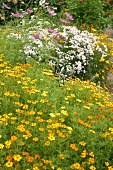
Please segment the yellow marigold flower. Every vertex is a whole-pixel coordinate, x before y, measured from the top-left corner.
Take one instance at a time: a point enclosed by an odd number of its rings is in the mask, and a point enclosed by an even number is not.
[[[18,125],[17,128],[19,130],[22,132],[26,131],[25,130],[24,125],[22,124],[20,125]]]
[[[35,126],[38,125],[34,122],[35,123],[31,123],[31,126]]]
[[[2,144],[0,144],[0,149],[3,149],[4,147],[4,145]]]
[[[44,131],[44,128],[39,128],[39,131]]]
[[[63,170],[61,168],[57,168],[57,170]]]
[[[39,168],[38,167],[34,167],[33,170],[39,170]]]
[[[105,61],[105,58],[102,58],[98,61],[101,62]]]
[[[87,143],[83,141],[78,143],[81,144],[79,145],[85,146],[86,144]]]
[[[71,94],[71,97],[74,98],[75,96],[75,94]]]
[[[93,165],[92,167],[91,165],[90,170],[96,170],[96,169]]]
[[[32,140],[36,142],[39,140],[37,137],[34,137]]]
[[[87,154],[88,153],[82,152],[81,155],[82,158],[85,158]]]
[[[80,168],[80,164],[78,163],[73,164],[71,165],[71,169],[79,169]]]
[[[99,77],[99,74],[97,73],[96,72],[95,77]]]
[[[41,96],[45,96],[43,97],[47,96],[47,93],[49,92],[43,91],[43,94],[42,92]]]
[[[80,167],[79,170],[84,170],[84,168],[82,167]]]
[[[93,157],[94,157],[94,153],[92,152],[90,152],[89,155]]]
[[[11,145],[11,141],[9,141],[11,140],[7,141],[6,140],[5,145]]]
[[[89,130],[90,133],[97,133],[93,130]]]
[[[46,146],[50,145],[50,143],[51,142],[47,141],[45,143]]]
[[[104,165],[109,166],[109,163],[107,162],[104,163],[106,164]]]
[[[113,127],[112,129],[110,126],[109,131],[113,132]]]
[[[108,64],[111,62],[108,60],[104,61]]]
[[[19,161],[23,158],[18,154],[14,154],[16,155],[13,155],[14,160],[17,161]]]
[[[89,157],[88,164],[94,164],[95,161],[94,158],[90,158]]]
[[[62,160],[63,159],[65,158],[64,155],[64,154],[60,154],[59,156]]]
[[[53,118],[56,117],[54,113],[50,113],[49,115]]]
[[[61,112],[63,115],[68,116],[68,114],[66,110],[61,110]]]
[[[25,106],[24,104],[22,108],[25,110],[29,109],[28,108],[28,105],[26,103]]]
[[[13,162],[8,161],[5,165],[8,167],[12,167],[13,166]]]
[[[113,170],[113,167],[111,165],[110,167],[109,165],[108,170]]]
[[[9,96],[10,94],[9,90],[8,92],[7,90],[4,94],[5,96]]]
[[[51,141],[55,140],[55,137],[54,136],[50,136],[47,138]]]
[[[31,104],[35,104],[34,105],[38,102],[36,100],[31,102],[33,103]]]

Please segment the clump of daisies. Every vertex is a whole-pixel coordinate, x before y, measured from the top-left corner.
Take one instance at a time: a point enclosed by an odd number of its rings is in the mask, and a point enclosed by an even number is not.
[[[81,79],[86,80],[86,79],[98,82],[105,79],[106,72],[108,71],[109,64],[108,60],[109,58],[107,45],[99,39],[99,37],[94,35],[93,33],[89,33],[87,30],[81,31],[74,26],[61,26],[56,28],[55,29],[55,25],[53,25],[54,28],[48,27],[49,24],[47,22],[47,27],[43,27],[43,20],[39,20],[35,25],[31,27],[28,27],[25,32],[18,34],[12,33],[7,37],[9,38],[13,37],[17,40],[20,39],[23,45],[19,52],[25,56],[26,58],[26,62],[27,62],[32,58],[36,60],[38,64],[43,61],[47,62],[51,65],[54,72],[56,76],[57,76],[62,80],[63,80],[69,77],[76,77]]]
[[[108,49],[106,45],[101,41],[99,40],[98,36],[94,36],[93,33],[89,33],[87,30],[82,31],[78,30],[75,26],[61,26],[60,31],[55,35],[53,30],[52,36],[53,34],[54,38],[54,41],[56,45],[52,54],[50,62],[54,69],[55,74],[59,75],[60,77],[64,79],[71,76],[72,77],[78,77],[84,79],[88,79],[93,80],[96,78],[95,75],[98,71],[98,73],[105,68],[107,64],[106,62],[108,59]]]

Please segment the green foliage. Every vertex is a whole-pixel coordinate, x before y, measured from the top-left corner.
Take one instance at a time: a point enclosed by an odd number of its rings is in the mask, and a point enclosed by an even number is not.
[[[74,19],[74,22],[79,26],[83,25],[81,24],[87,24],[85,25],[90,27],[92,26],[97,29],[102,29],[102,30],[107,27],[111,20],[110,21],[109,14],[112,10],[112,8],[111,7],[109,12],[108,8],[109,10],[108,6],[111,6],[111,4],[107,3],[103,0],[102,1],[98,0],[94,1],[96,0],[80,0],[82,1],[78,0],[72,0],[70,1],[66,0],[67,6],[68,4],[68,9],[69,13],[73,15]],[[106,13],[107,12],[109,13]]]

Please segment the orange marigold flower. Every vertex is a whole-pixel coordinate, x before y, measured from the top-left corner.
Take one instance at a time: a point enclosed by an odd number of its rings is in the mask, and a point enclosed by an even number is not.
[[[36,158],[40,158],[40,155],[39,154],[35,154],[34,157]]]
[[[15,136],[11,136],[11,142],[13,142],[17,140],[18,138]]]
[[[12,161],[12,157],[11,156],[7,156],[6,159],[8,161]]]
[[[23,157],[24,156],[28,156],[30,154],[27,152],[22,152]]]
[[[31,156],[28,156],[27,158],[27,162],[33,162],[34,160],[35,159]]]

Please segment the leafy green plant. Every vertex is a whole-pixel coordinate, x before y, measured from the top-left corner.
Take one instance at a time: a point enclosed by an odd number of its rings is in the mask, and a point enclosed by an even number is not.
[[[86,24],[86,29],[88,25],[89,28],[93,27],[92,26],[98,30],[99,30],[103,29],[102,30],[108,26],[108,24],[111,24],[111,18],[109,16],[109,12],[112,11],[112,8],[109,9],[111,10],[107,13],[108,6],[111,6],[111,3],[110,5],[108,1],[108,3],[104,0],[101,1],[99,0],[94,1],[96,0],[89,1],[91,0],[74,0],[68,1],[66,0],[67,6],[68,4],[68,9],[69,13],[73,15],[74,19],[74,23],[75,21],[77,25],[80,26],[83,24]],[[107,5],[107,9],[106,7]],[[112,13],[111,14],[112,16]]]

